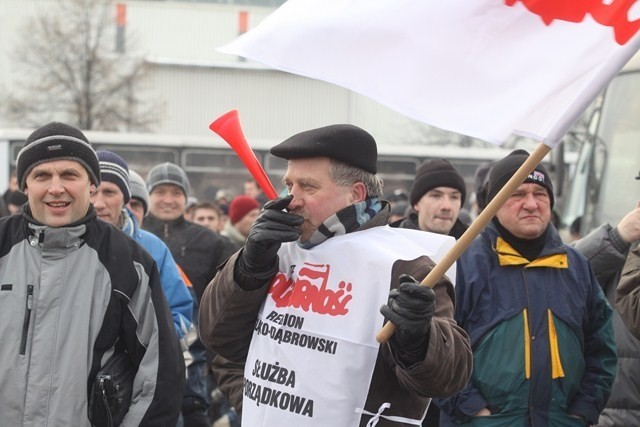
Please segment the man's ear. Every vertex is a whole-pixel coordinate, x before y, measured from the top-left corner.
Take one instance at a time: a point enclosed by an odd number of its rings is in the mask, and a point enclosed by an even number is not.
[[[93,195],[97,190],[97,188],[95,184],[91,184],[90,187],[90,195]]]
[[[360,202],[366,200],[367,194],[366,186],[361,182],[355,182],[357,183],[353,184],[352,190],[352,194],[353,200],[355,203]]]

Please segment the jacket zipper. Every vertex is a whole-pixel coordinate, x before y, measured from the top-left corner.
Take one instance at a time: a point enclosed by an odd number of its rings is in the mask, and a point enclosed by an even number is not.
[[[27,285],[27,293],[25,305],[25,314],[23,324],[22,336],[21,340],[20,349],[20,355],[25,355],[26,351],[27,337],[28,336],[30,320],[33,303],[33,293],[34,285]]]

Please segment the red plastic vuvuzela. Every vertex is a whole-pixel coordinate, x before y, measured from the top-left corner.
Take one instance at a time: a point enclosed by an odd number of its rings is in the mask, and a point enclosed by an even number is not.
[[[277,198],[277,193],[275,189],[253,151],[246,140],[240,125],[237,110],[231,110],[220,117],[210,124],[209,128],[225,140],[232,149],[233,149],[269,199],[273,199]]]

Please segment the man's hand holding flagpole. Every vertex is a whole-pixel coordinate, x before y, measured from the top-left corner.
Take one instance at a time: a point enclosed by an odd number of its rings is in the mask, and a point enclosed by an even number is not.
[[[478,234],[481,232],[505,202],[526,179],[551,149],[552,148],[544,144],[540,144],[531,154],[529,157],[472,223],[467,230],[456,242],[453,246],[434,267],[421,283],[421,285],[426,286],[433,287],[437,282],[470,245]],[[376,336],[378,342],[383,343],[387,341],[393,334],[395,327],[391,322],[387,322],[384,327],[380,330]]]

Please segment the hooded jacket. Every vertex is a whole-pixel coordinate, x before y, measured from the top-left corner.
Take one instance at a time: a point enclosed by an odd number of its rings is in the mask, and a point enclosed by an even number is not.
[[[3,423],[14,426],[88,426],[88,398],[96,374],[117,347],[126,350],[137,369],[131,405],[122,426],[167,426],[176,424],[181,402],[181,390],[184,383],[184,360],[171,321],[171,315],[162,292],[155,263],[149,254],[115,227],[96,219],[92,206],[87,216],[75,223],[65,227],[53,228],[38,223],[32,219],[28,211],[0,220],[0,336],[4,337],[0,350],[0,360],[5,368],[0,371],[0,387],[3,391],[0,407]]]

